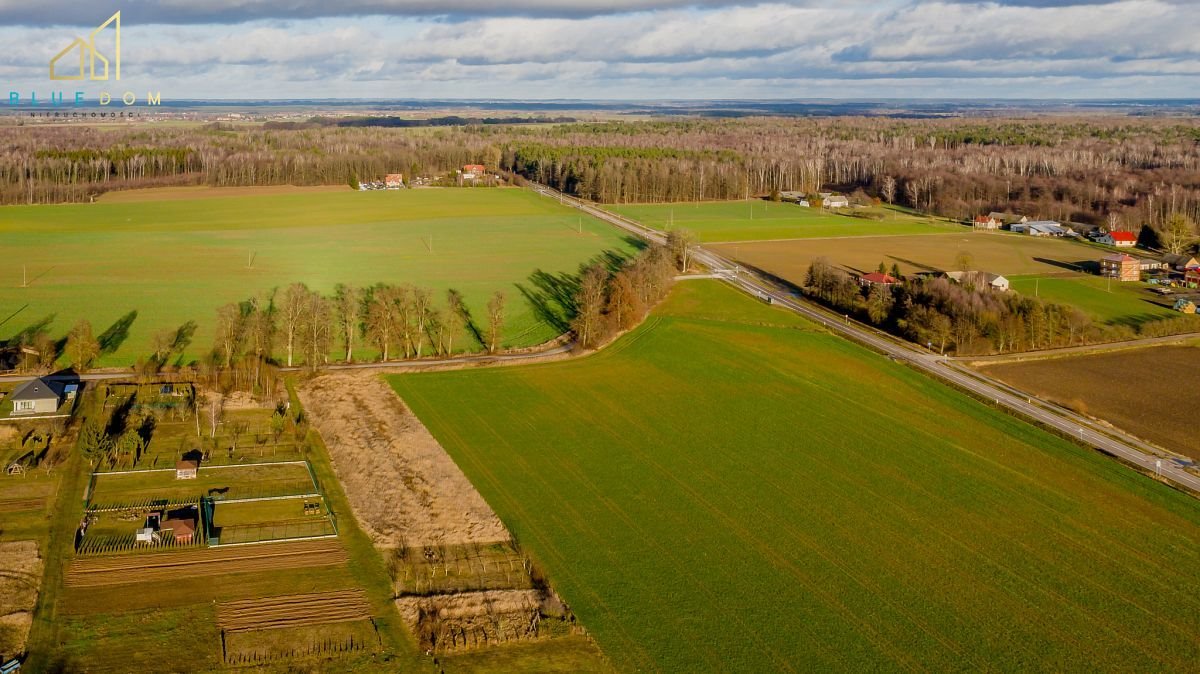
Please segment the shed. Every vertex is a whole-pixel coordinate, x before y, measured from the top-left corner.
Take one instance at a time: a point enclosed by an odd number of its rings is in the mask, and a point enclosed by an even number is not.
[[[183,459],[176,462],[176,479],[195,479],[198,477],[199,461],[192,459]]]
[[[37,378],[21,385],[14,390],[10,396],[13,403],[12,416],[52,414],[58,411],[62,397],[62,388],[61,384],[42,378]]]
[[[196,530],[197,509],[193,506],[169,512],[161,527],[162,531],[171,531],[175,541],[181,543],[189,543],[193,541]]]

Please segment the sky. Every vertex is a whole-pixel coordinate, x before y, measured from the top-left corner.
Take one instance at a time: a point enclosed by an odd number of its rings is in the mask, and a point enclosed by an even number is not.
[[[984,99],[1061,98],[1200,98],[1200,0],[1000,0],[988,2],[941,0],[801,0],[766,2],[655,0],[341,0],[124,0],[0,0],[0,84],[23,95],[83,91],[89,98],[101,91],[159,91],[164,99],[399,98],[657,100],[674,99],[949,98]],[[49,80],[49,60],[78,36],[84,38],[118,9],[122,20],[121,82],[63,82]],[[97,38],[97,51],[112,54],[112,30]]]

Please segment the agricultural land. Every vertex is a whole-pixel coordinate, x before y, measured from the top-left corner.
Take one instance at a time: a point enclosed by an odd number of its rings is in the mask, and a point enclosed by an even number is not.
[[[978,232],[959,226],[957,232],[931,236],[882,236],[717,244],[714,249],[743,263],[763,270],[798,285],[802,285],[812,260],[826,257],[836,266],[853,273],[873,272],[882,261],[889,270],[894,263],[904,274],[958,270],[961,255],[968,255],[973,269],[1000,274],[1010,279],[1014,291],[1051,301],[1076,306],[1100,323],[1133,327],[1151,321],[1178,316],[1171,308],[1174,300],[1155,295],[1147,284],[1110,282],[1090,272],[1101,257],[1113,251],[1096,245],[1019,234]]]
[[[674,228],[688,229],[696,233],[701,242],[747,241],[892,235],[915,235],[943,233],[956,227],[938,218],[913,215],[897,208],[875,207],[834,210],[804,207],[791,203],[755,199],[739,201],[614,205],[609,209],[653,228],[665,231]]]
[[[1042,432],[807,323],[795,315],[763,305],[715,282],[683,283],[647,323],[596,355],[563,363],[395,376],[390,383],[472,481],[620,670],[1003,669],[1189,669],[1199,656],[1200,588],[1191,570],[1200,559],[1200,505],[1192,499],[1079,446]]]
[[[80,318],[91,321],[101,349],[96,365],[128,365],[152,353],[155,334],[196,323],[180,361],[186,363],[207,353],[212,346],[216,308],[298,282],[327,295],[340,283],[363,287],[379,283],[408,283],[430,288],[439,303],[451,287],[462,293],[468,310],[478,319],[492,293],[503,290],[508,297],[504,336],[505,346],[530,346],[556,337],[562,330],[536,311],[536,299],[555,289],[538,286],[538,280],[575,269],[608,251],[623,256],[635,246],[613,229],[544,198],[520,189],[424,189],[359,193],[346,188],[335,190],[225,189],[208,196],[202,190],[173,188],[150,200],[155,190],[144,190],[132,196],[113,195],[94,204],[3,207],[0,211],[0,258],[6,261],[0,285],[0,341],[25,331],[45,329],[57,340]],[[455,344],[459,350],[481,347],[465,339]]]
[[[1200,403],[1200,392],[1194,384],[1200,381],[1200,345],[1194,343],[1186,346],[1159,346],[1085,355],[980,364],[981,369],[988,374],[1029,392],[1080,412],[1109,422],[1126,431],[1168,449],[1200,461],[1200,432],[1197,428],[1195,411]]]
[[[31,671],[211,671],[250,666],[266,672],[335,667],[340,671],[422,670],[429,662],[420,658],[392,600],[386,567],[356,524],[320,444],[286,396],[254,403],[240,396],[223,396],[192,383],[99,383],[88,387],[73,425],[78,437],[49,528],[45,550],[46,578],[28,641]]]

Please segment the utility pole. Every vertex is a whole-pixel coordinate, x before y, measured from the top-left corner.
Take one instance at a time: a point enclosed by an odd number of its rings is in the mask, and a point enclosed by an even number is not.
[[[26,289],[27,285],[27,269],[26,265],[22,265],[22,283],[21,287]]]

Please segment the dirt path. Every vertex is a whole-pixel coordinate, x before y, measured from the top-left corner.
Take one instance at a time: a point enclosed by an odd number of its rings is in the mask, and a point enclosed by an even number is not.
[[[366,372],[343,372],[320,375],[307,383],[298,391],[301,401],[328,448],[339,480],[345,489],[357,519],[377,546],[391,548],[502,542],[511,539],[503,524],[438,442],[377,374]]]

